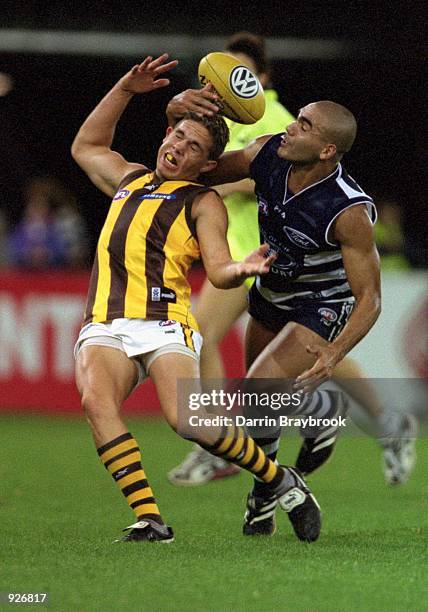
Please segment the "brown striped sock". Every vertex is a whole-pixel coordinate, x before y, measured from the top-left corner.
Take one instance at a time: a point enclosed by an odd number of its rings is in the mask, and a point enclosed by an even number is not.
[[[137,443],[129,432],[118,437],[96,450],[105,466],[119,486],[129,505],[135,514],[138,520],[151,519],[158,523],[163,524],[159,509],[147,480],[144,470],[141,464],[141,454]]]
[[[266,455],[262,449],[256,444],[252,438],[247,436],[242,428],[232,425],[222,427],[222,432],[219,438],[214,444],[208,445],[197,441],[202,447],[212,454],[220,457],[247,470],[274,489],[280,484],[284,477],[284,471],[271,460]]]

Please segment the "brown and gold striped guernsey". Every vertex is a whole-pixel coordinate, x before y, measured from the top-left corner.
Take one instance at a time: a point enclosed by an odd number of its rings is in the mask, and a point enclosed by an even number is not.
[[[91,277],[84,322],[104,322],[123,317],[161,320],[174,319],[197,330],[197,324],[190,310],[190,287],[186,277],[192,262],[201,256],[194,226],[191,217],[191,208],[195,197],[210,189],[199,184],[186,181],[174,181],[156,182],[155,172],[136,171],[124,178],[113,200],[100,236]]]

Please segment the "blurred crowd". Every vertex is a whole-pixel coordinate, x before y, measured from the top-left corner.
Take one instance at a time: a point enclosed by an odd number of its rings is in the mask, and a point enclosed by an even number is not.
[[[79,211],[75,196],[54,176],[31,177],[23,188],[23,204],[21,216],[15,224],[10,223],[5,213],[0,209],[0,266],[26,270],[46,270],[50,269],[81,270],[89,267],[91,262],[90,246],[91,242],[86,222]]]
[[[87,221],[80,212],[75,196],[69,189],[56,178],[51,176],[37,176],[29,179],[22,189],[23,204],[20,216],[16,223],[11,223],[4,211],[0,208],[0,266],[24,270],[46,270],[50,269],[81,270],[90,268],[96,236],[91,235]],[[401,218],[401,209],[397,202],[389,200],[377,201],[378,218],[375,228],[376,238],[383,270],[405,270],[414,267],[426,267],[427,262],[418,244],[414,244],[403,232]]]

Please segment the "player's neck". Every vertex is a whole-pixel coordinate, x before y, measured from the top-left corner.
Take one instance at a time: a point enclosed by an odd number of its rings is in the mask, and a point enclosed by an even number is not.
[[[288,179],[288,188],[295,194],[329,176],[337,167],[337,163],[323,164],[317,163],[313,165],[305,165],[293,164]]]

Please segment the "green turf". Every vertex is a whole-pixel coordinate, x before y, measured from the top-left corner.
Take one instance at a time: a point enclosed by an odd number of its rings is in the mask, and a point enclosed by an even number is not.
[[[175,488],[166,481],[166,472],[178,462],[189,447],[158,420],[132,420],[130,428],[142,446],[145,467],[165,518],[174,528],[177,540],[172,544],[110,544],[124,526],[133,522],[133,515],[110,477],[98,461],[84,420],[10,417],[0,418],[1,437],[0,492],[1,541],[0,591],[49,591],[51,610],[210,611],[375,611],[428,610],[427,548],[428,440],[418,440],[419,463],[411,482],[398,489],[387,488],[380,471],[380,453],[373,439],[341,439],[333,460],[309,481],[322,506],[324,521],[322,535],[317,543],[310,545],[299,543],[291,531],[286,515],[278,514],[278,531],[272,539],[245,539],[241,534],[243,509],[250,480],[245,474],[201,488]],[[297,444],[291,439],[280,457],[292,461]]]

